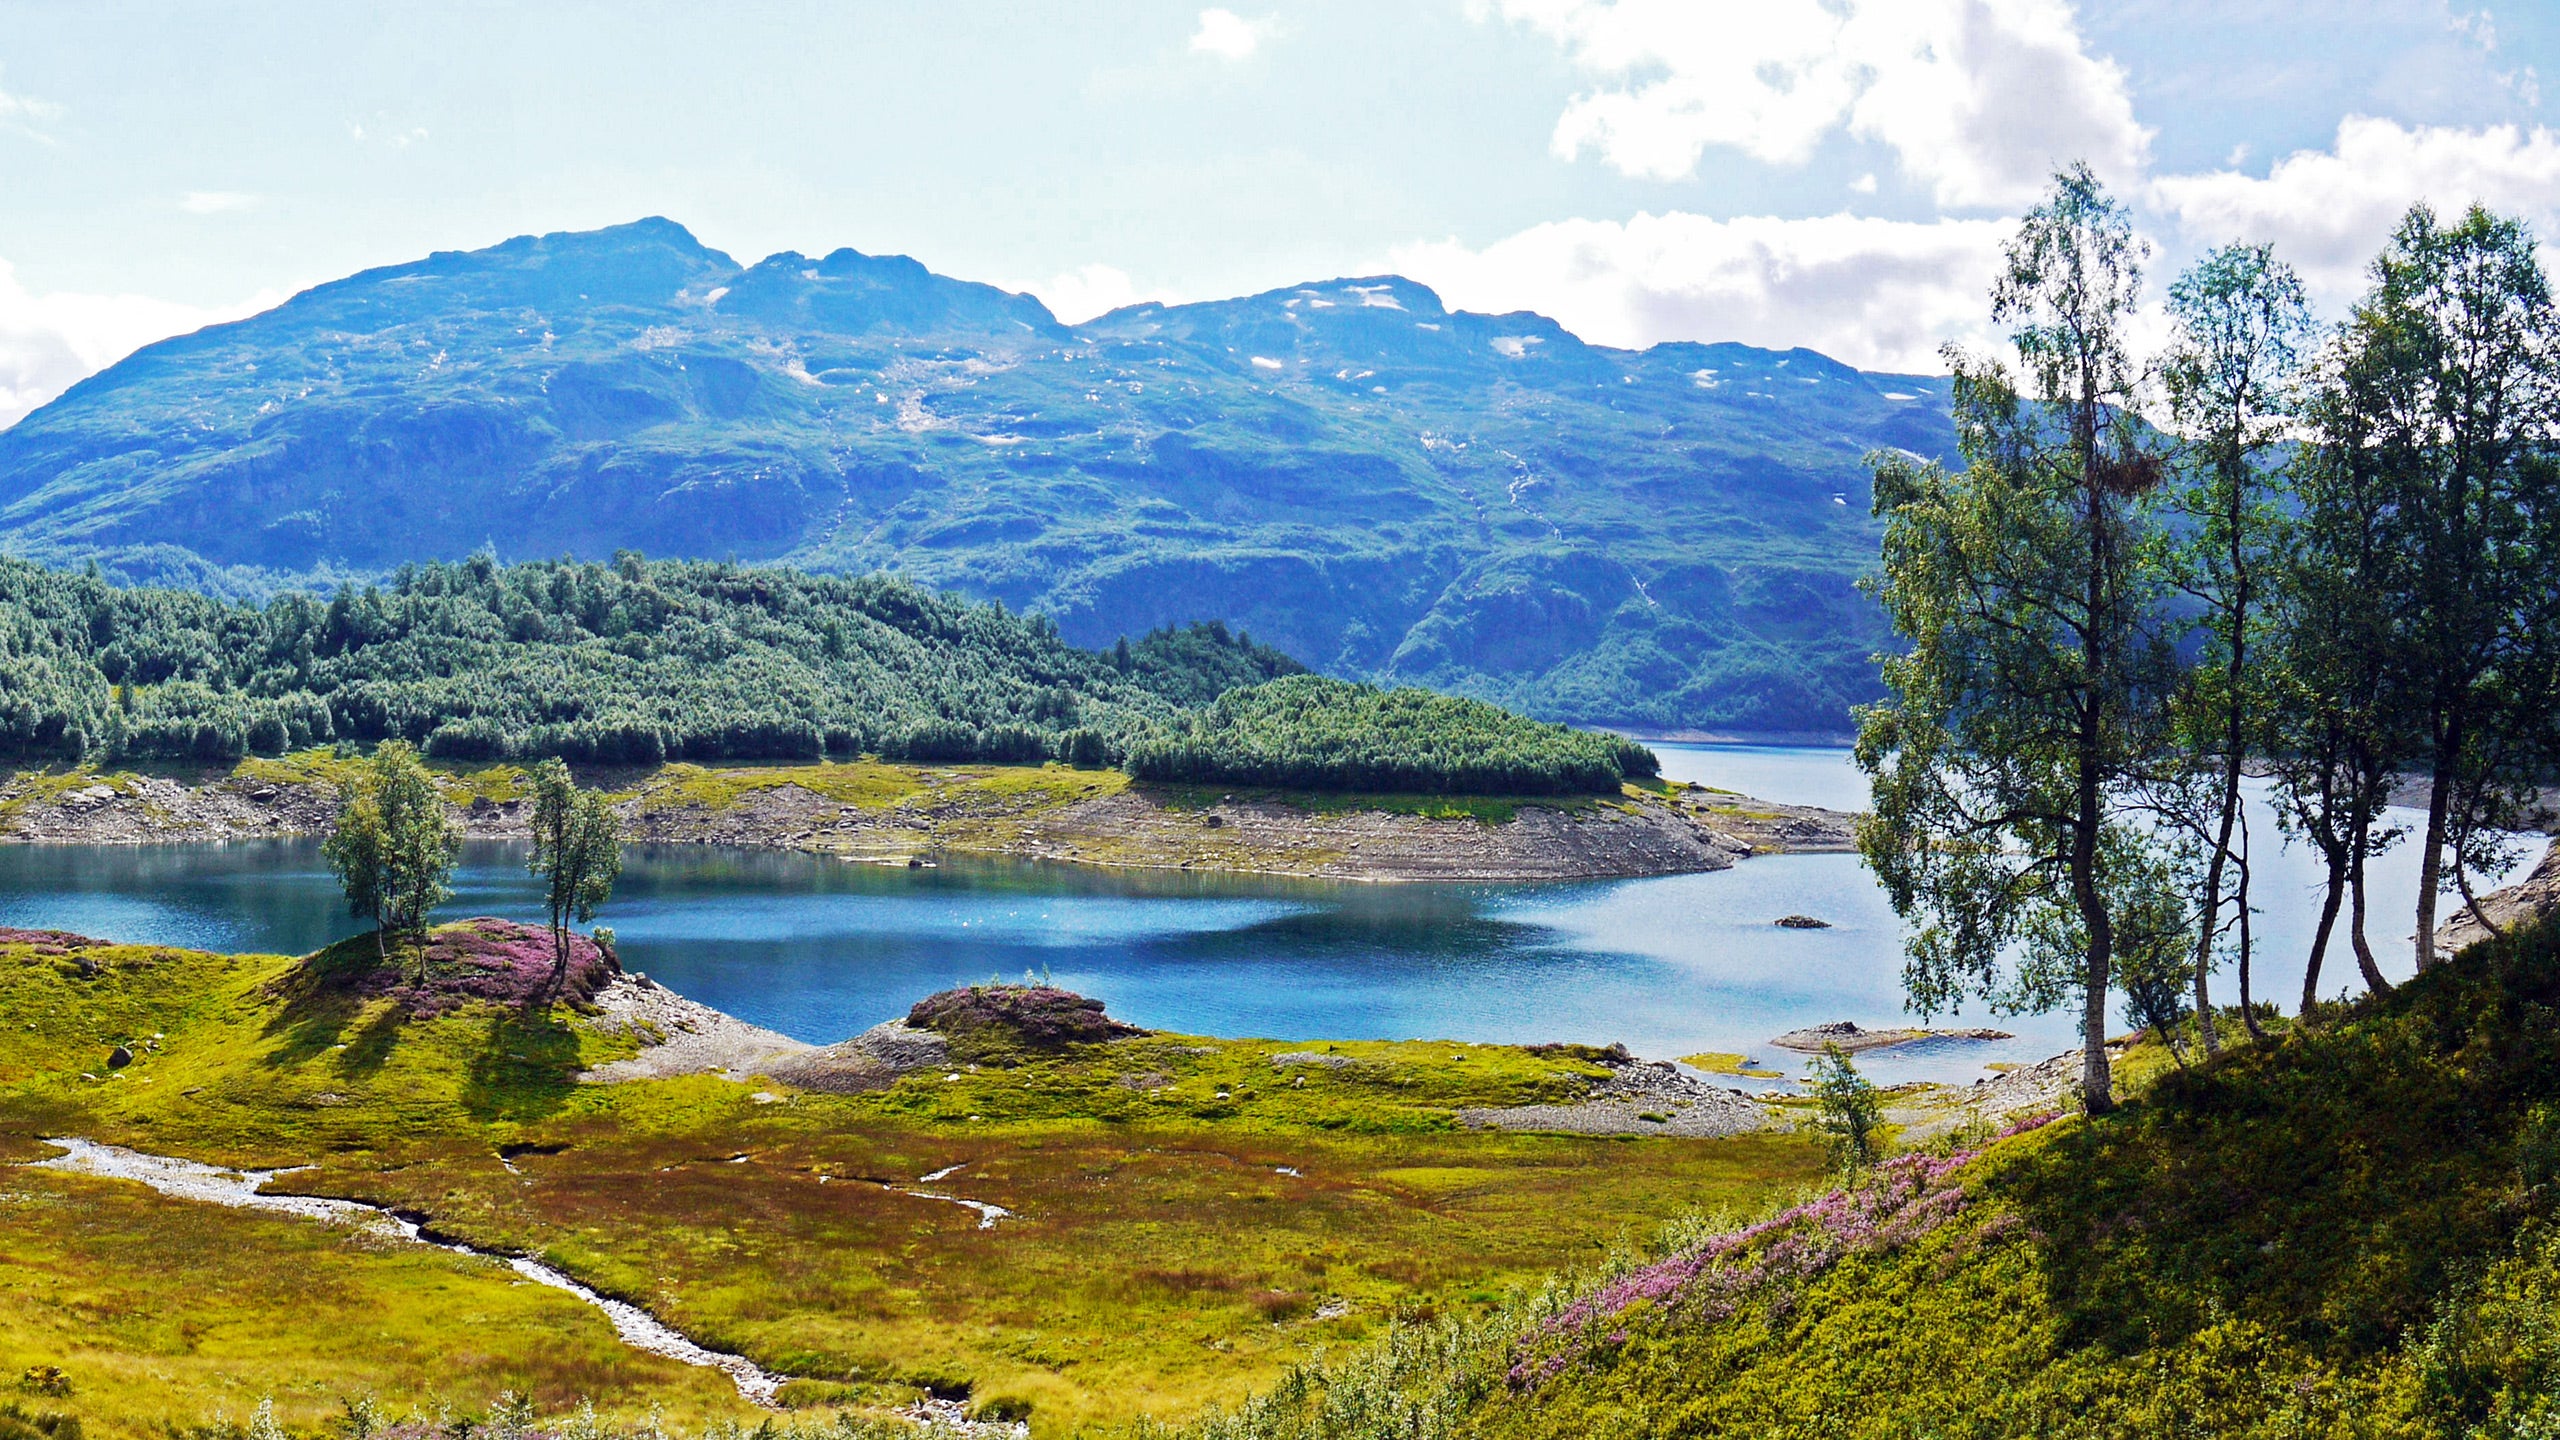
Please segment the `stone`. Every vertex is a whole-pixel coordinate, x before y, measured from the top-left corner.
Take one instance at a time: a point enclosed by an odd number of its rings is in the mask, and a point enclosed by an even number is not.
[[[107,1062],[110,1069],[121,1069],[131,1064],[134,1058],[133,1050],[123,1045],[117,1045],[110,1052]]]

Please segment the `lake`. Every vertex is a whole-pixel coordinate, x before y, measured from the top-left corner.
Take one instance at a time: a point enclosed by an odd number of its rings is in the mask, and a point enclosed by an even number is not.
[[[1762,856],[1715,874],[1530,886],[1377,886],[963,860],[924,870],[891,869],[796,853],[636,846],[603,921],[617,930],[624,962],[706,1003],[812,1043],[841,1039],[948,985],[1032,975],[1106,1000],[1113,1014],[1149,1027],[1231,1036],[1623,1042],[1647,1057],[1736,1050],[1782,1068],[1796,1062],[1764,1042],[1789,1028],[1843,1018],[1874,1027],[1903,1020],[1899,923],[1854,855]],[[0,845],[0,923],[210,949],[302,953],[354,931],[313,841],[139,847]],[[1669,776],[1785,801],[1853,807],[1865,788],[1846,751],[1789,747],[1657,745]],[[2261,803],[2257,992],[2292,1008],[2318,900],[2319,868],[2309,856],[2280,851]],[[2001,1017],[1977,1006],[1938,1022],[2009,1029],[2011,1042],[1940,1042],[1864,1057],[1861,1067],[1879,1080],[1974,1080],[1988,1061],[2035,1061],[2077,1043],[2070,1016]],[[541,918],[519,846],[469,844],[446,917],[480,913]],[[2405,844],[2375,874],[2373,942],[2393,974],[2406,973],[2416,866]],[[2352,958],[2333,953],[2323,989],[2334,993],[2354,981]],[[1831,920],[1829,930],[1782,930],[1770,922],[1794,912]]]

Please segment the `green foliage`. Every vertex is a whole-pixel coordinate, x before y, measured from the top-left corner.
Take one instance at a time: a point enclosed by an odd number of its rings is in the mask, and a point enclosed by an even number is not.
[[[1114,668],[1147,690],[1185,709],[1207,706],[1228,691],[1307,671],[1305,666],[1275,648],[1255,643],[1248,634],[1230,633],[1224,621],[1206,621],[1180,627],[1167,626],[1152,630],[1133,644],[1124,637],[1108,653]]]
[[[459,856],[461,836],[430,773],[410,746],[393,740],[380,746],[343,802],[331,835],[323,842],[323,854],[339,877],[351,911],[374,920],[377,936],[424,931],[429,914],[451,895],[448,883]]]
[[[1616,792],[1625,780],[1659,773],[1653,753],[1620,737],[1529,721],[1485,702],[1410,689],[1392,690],[1312,676],[1295,676],[1228,693],[1172,733],[1133,744],[1124,767],[1138,778],[1166,781],[1423,793],[1556,794]]]
[[[577,787],[566,765],[555,757],[542,762],[534,771],[535,800],[530,829],[532,842],[527,871],[544,881],[547,907],[559,965],[565,970],[569,954],[568,921],[587,923],[609,896],[622,865],[619,819],[602,793]]]
[[[389,900],[388,857],[389,837],[379,802],[371,787],[359,785],[344,797],[330,835],[322,842],[322,855],[339,880],[351,914],[373,922],[379,931]]]
[[[1863,1171],[1876,1160],[1880,1142],[1879,1130],[1884,1120],[1881,1101],[1873,1085],[1860,1074],[1850,1057],[1838,1045],[1828,1043],[1807,1069],[1807,1087],[1815,1102],[1815,1127],[1830,1138],[1835,1165],[1847,1174]]]
[[[2560,326],[2532,235],[2521,222],[2474,208],[2449,225],[2423,206],[2411,209],[2374,265],[2374,283],[2342,331],[2314,414],[2323,519],[2310,561],[2324,572],[2351,571],[2364,584],[2353,602],[2373,613],[2354,629],[2383,695],[2390,728],[2368,727],[2369,740],[2398,752],[2386,758],[2429,775],[2431,800],[2421,839],[2417,964],[2434,964],[2438,890],[2497,860],[2560,750],[2560,734],[2550,722],[2560,676],[2560,391],[2551,368]]]
[[[289,593],[256,610],[169,591],[125,590],[0,559],[0,675],[25,682],[0,689],[0,752],[236,759],[254,733],[260,748],[397,739],[454,762],[553,757],[588,763],[654,763],[677,758],[813,759],[872,753],[913,762],[1121,763],[1142,776],[1336,790],[1527,793],[1615,791],[1621,776],[1652,776],[1651,753],[1619,738],[1528,721],[1486,702],[1318,680],[1275,651],[1216,624],[1161,631],[1098,655],[1063,644],[1050,624],[883,579],[850,580],[722,564],[647,563],[627,555],[611,566],[551,563],[406,567],[390,590],[343,590],[327,604]],[[1181,708],[1245,685],[1198,717]],[[127,717],[184,715],[186,726]]]
[[[2162,620],[2152,488],[2158,471],[2129,415],[2135,375],[2124,344],[2139,292],[2139,252],[2128,217],[2081,167],[2062,175],[2011,245],[1993,303],[2034,386],[2022,395],[1999,366],[1955,356],[1957,428],[1968,468],[1956,475],[1894,455],[1878,462],[1875,504],[1887,521],[1883,575],[1873,588],[1909,649],[1882,662],[1891,701],[1862,711],[1857,761],[1873,778],[1874,812],[1861,824],[1860,848],[1910,931],[1906,988],[1924,1015],[1978,992],[2022,1008],[2047,1009],[2076,992],[2089,1040],[2084,1102],[2095,1111],[2110,1103],[2102,1041],[2119,931],[2143,923],[2156,887],[2141,792],[2170,756],[2166,703],[2178,673]]]
[[[2249,1012],[2248,838],[2242,820],[2242,776],[2249,759],[2264,751],[2279,688],[2266,656],[2282,611],[2271,602],[2290,536],[2282,472],[2266,463],[2296,412],[2303,354],[2316,333],[2299,278],[2264,246],[2230,245],[2204,256],[2171,286],[2168,304],[2178,330],[2161,365],[2171,424],[2184,439],[2173,459],[2183,483],[2169,497],[2177,535],[2164,556],[2171,582],[2201,608],[2192,657],[2174,709],[2186,765],[2164,789],[2163,819],[2202,850],[2190,975],[2205,1048],[2215,1046],[2209,980],[2219,950],[2234,950]],[[2174,1009],[2153,996],[2135,998],[2143,1012],[2174,1030]],[[2224,916],[2227,897],[2240,911],[2228,943]],[[2138,980],[2155,988],[2164,971],[2153,965]]]
[[[813,758],[870,752],[919,760],[1043,760],[1078,731],[1088,763],[1114,761],[1129,738],[1174,717],[1177,697],[1296,668],[1277,653],[1219,631],[1167,632],[1134,646],[1131,672],[1062,643],[1047,622],[971,605],[892,579],[851,580],[721,564],[646,563],[629,555],[614,564],[432,565],[404,568],[387,589],[344,589],[328,602],[288,593],[257,609],[176,591],[112,588],[99,581],[0,559],[0,755],[228,761],[338,741],[405,740],[438,759],[481,760],[559,756],[578,762],[649,763],[678,758]]]

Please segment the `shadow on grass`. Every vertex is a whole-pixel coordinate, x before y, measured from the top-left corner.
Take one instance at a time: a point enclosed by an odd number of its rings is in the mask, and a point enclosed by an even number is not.
[[[2560,1096],[2560,923],[2473,948],[2393,992],[2192,1073],[2172,1074],[2116,1115],[2060,1133],[2000,1168],[1994,1182],[2044,1239],[2044,1267],[2067,1344],[2098,1344],[2121,1354],[2190,1338],[2228,1316],[2251,1319],[2336,1362],[2384,1352],[2421,1325],[2470,1258],[2503,1251],[2520,1225],[2553,1207],[2553,1186],[2526,1187],[2518,1170],[2519,1135],[2554,1122],[2546,1103]]]
[[[291,1069],[328,1056],[337,1075],[352,1079],[374,1078],[390,1066],[403,1045],[452,1043],[469,1033],[460,1102],[474,1122],[535,1120],[558,1112],[574,1092],[580,1065],[580,1036],[555,1009],[549,996],[513,1003],[445,992],[450,965],[431,961],[423,984],[413,975],[413,952],[396,942],[387,955],[378,954],[373,936],[366,934],[338,942],[307,958],[274,986],[282,1005],[264,1028],[274,1043],[263,1058],[269,1069]]]
[[[561,1111],[578,1086],[574,1077],[580,1069],[578,1035],[547,1009],[508,1012],[489,1028],[486,1042],[472,1060],[463,1094],[464,1109],[476,1122],[522,1122],[546,1118]]]
[[[378,1071],[389,1060],[405,1018],[398,1005],[383,1007],[347,1040],[348,1030],[373,1002],[357,982],[381,968],[401,963],[396,951],[387,959],[377,955],[374,937],[370,933],[340,941],[312,955],[275,983],[272,992],[284,1001],[280,1009],[264,1028],[264,1034],[277,1042],[263,1058],[269,1069],[299,1068],[343,1042],[348,1047],[337,1061],[341,1072],[358,1079]]]

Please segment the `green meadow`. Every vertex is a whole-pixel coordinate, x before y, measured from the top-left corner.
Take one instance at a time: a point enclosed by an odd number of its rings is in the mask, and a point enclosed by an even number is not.
[[[351,962],[352,941],[315,969],[298,959],[57,941],[20,931],[0,942],[0,1159],[38,1159],[44,1135],[69,1135],[221,1164],[300,1168],[271,1188],[388,1204],[481,1249],[532,1254],[692,1336],[795,1377],[784,1399],[810,1416],[894,1407],[931,1393],[1030,1421],[1039,1436],[1194,1416],[1397,1324],[1486,1311],[1551,1271],[1639,1243],[1698,1207],[1758,1208],[1819,1180],[1825,1159],[1814,1141],[1781,1130],[1724,1140],[1602,1139],[1466,1131],[1454,1110],[1578,1096],[1597,1068],[1584,1052],[1430,1043],[1313,1044],[1335,1064],[1273,1063],[1309,1043],[1149,1035],[1043,1053],[998,1051],[864,1095],[828,1095],[702,1076],[582,1086],[575,1074],[638,1048],[578,1005],[468,1005],[429,1019],[312,979]],[[476,1415],[504,1391],[558,1413],[591,1401],[608,1420],[754,1420],[722,1375],[627,1350],[597,1311],[483,1260],[301,1220],[159,1198],[139,1185],[20,1167],[0,1172],[11,1242],[0,1269],[0,1378],[58,1367],[71,1394],[38,1402],[81,1418],[93,1438],[244,1422],[264,1398],[287,1429],[313,1430],[368,1397],[388,1416]],[[996,1226],[919,1188],[1013,1211]]]

